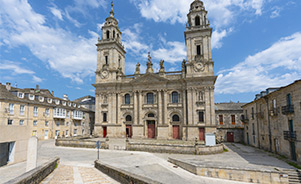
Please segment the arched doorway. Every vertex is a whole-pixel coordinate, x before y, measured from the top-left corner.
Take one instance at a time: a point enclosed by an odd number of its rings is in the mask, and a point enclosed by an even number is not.
[[[177,124],[181,121],[180,120],[179,116],[175,114],[175,115],[172,116],[172,123],[175,124],[171,127],[173,127],[173,139],[180,139],[180,126]]]
[[[131,115],[127,115],[126,118],[126,137],[127,137],[131,138],[132,136],[132,124],[131,126],[132,120],[132,116]]]

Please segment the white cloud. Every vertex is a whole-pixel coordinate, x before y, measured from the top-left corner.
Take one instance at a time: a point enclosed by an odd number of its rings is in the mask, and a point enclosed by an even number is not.
[[[269,87],[276,87],[286,85],[296,80],[301,78],[301,32],[298,32],[290,36],[280,39],[280,40],[267,49],[257,53],[255,55],[249,56],[242,62],[229,69],[218,72],[218,79],[216,85],[216,92],[218,93],[231,94],[249,92],[255,92],[259,90],[265,89]]]
[[[274,7],[272,12],[270,16],[271,19],[272,17],[272,19],[280,16],[281,8],[277,7]]]
[[[38,83],[39,83],[43,81],[44,80],[36,76],[33,76],[33,82]]]
[[[60,20],[63,21],[62,12],[58,9],[54,7],[51,7],[50,10],[52,14]]]
[[[163,47],[153,51],[152,52],[154,59],[160,60],[162,59],[166,61],[167,62],[172,63],[184,61],[182,60],[186,58],[186,48],[184,43],[183,42],[179,42],[176,41],[172,42],[167,42]]]
[[[3,1],[0,10],[2,19],[7,25],[5,34],[0,36],[0,40],[10,40],[7,42],[3,42],[12,47],[19,46],[27,46],[33,54],[42,61],[48,64],[53,69],[59,72],[64,77],[72,79],[74,81],[81,83],[83,78],[89,75],[93,75],[96,68],[96,51],[95,44],[97,40],[97,34],[93,32],[90,32],[90,38],[79,37],[60,28],[54,28],[44,25],[45,21],[45,17],[33,11],[30,5],[27,1],[14,0],[10,1]]]
[[[215,29],[213,33],[213,48],[220,48],[222,45],[222,38],[226,37],[230,31],[231,27],[237,17],[245,14],[246,13],[249,15],[261,15],[263,6],[263,0],[203,0],[206,10],[208,10],[208,18],[211,24]],[[156,22],[167,22],[173,24],[178,22],[183,24],[187,22],[187,13],[191,4],[192,0],[189,1],[185,0],[163,0],[129,0],[140,10],[140,14],[145,18],[154,20]]]
[[[32,74],[36,73],[28,69],[23,68],[25,67],[20,66],[21,64],[16,62],[8,61],[1,61],[0,66],[0,70],[12,70],[14,75],[17,74]]]

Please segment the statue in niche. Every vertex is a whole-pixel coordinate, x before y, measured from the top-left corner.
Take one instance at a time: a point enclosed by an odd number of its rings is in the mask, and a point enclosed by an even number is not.
[[[199,101],[202,101],[200,102],[204,101],[204,93],[205,92],[201,91],[199,93]]]
[[[160,68],[159,72],[165,72],[164,64],[164,60],[161,60],[160,63]]]

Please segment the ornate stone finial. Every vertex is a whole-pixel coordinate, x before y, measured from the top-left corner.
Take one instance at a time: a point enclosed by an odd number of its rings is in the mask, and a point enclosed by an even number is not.
[[[153,65],[151,61],[150,51],[149,53],[148,51],[148,57],[147,68],[146,73],[153,73],[154,72],[152,67]]]
[[[160,63],[160,70],[159,71],[160,73],[165,72],[164,64],[164,60],[161,60]]]
[[[182,70],[184,70],[185,69],[186,61],[187,60],[183,59],[182,66]]]
[[[110,16],[113,17],[114,17],[113,4],[113,0],[111,3],[111,7]]]
[[[139,61],[136,65],[136,70],[135,74],[140,74],[140,65]]]

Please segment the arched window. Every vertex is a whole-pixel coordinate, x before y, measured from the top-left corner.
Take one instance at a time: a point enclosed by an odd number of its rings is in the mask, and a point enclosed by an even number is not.
[[[180,120],[178,115],[173,115],[172,117],[172,121],[175,122],[181,121]]]
[[[127,94],[124,96],[125,100],[125,104],[130,104],[130,96],[131,95]]]
[[[106,31],[106,34],[108,40],[110,37],[110,31]]]
[[[179,96],[178,92],[174,92],[176,91],[172,92],[172,103],[178,103],[179,101]]]
[[[107,122],[107,113],[103,113],[103,122]]]
[[[154,104],[154,94],[152,93],[147,93],[147,104]]]
[[[197,16],[195,18],[195,26],[199,26],[200,24],[200,18],[201,17]]]
[[[148,116],[149,117],[155,117],[153,113],[149,113]]]
[[[113,38],[115,38],[115,29],[113,32]]]
[[[126,119],[127,122],[132,121],[132,118],[129,114],[128,116],[127,114]]]
[[[201,55],[201,46],[199,45],[197,45],[197,54],[198,56]]]

